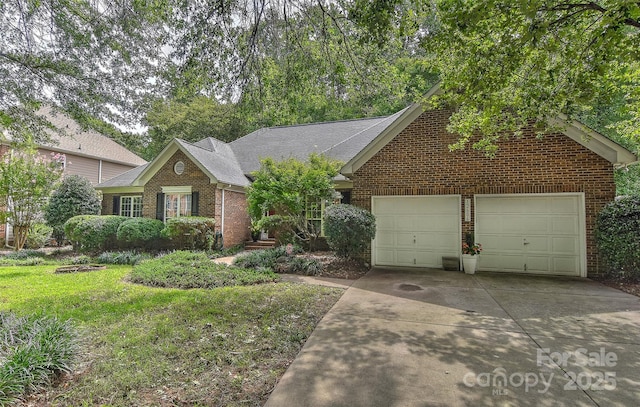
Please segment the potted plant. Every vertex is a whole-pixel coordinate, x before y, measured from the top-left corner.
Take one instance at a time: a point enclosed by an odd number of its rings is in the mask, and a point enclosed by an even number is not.
[[[477,260],[480,253],[483,249],[481,244],[473,242],[473,237],[469,239],[462,244],[463,264],[464,272],[468,274],[474,274],[476,270],[477,266]]]
[[[253,242],[257,242],[260,238],[261,234],[261,230],[259,226],[258,225],[258,221],[252,219],[250,229],[251,233],[251,237],[253,241]]]

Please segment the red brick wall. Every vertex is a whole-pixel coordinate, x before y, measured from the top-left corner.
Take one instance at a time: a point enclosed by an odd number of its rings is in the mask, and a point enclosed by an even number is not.
[[[538,140],[530,129],[520,138],[514,138],[501,142],[499,150],[493,159],[485,157],[483,153],[468,148],[464,151],[449,152],[448,148],[457,138],[446,131],[450,110],[437,110],[424,113],[397,136],[354,174],[353,181],[352,203],[370,209],[372,195],[437,195],[462,194],[462,201],[477,194],[555,193],[570,192],[585,192],[587,246],[587,267],[590,274],[597,272],[599,260],[594,240],[594,228],[595,218],[600,209],[615,197],[615,187],[611,163],[576,142],[561,134],[552,134]],[[474,229],[473,221],[463,222],[463,236]]]
[[[205,174],[181,151],[177,151],[152,177],[144,186],[143,203],[143,217],[156,218],[156,208],[157,194],[162,192],[162,187],[171,186],[192,186],[192,192],[199,192],[199,216],[210,217],[215,217],[216,189],[216,185],[211,183],[209,177]],[[177,161],[181,161],[185,164],[184,172],[180,175],[175,174],[173,167]],[[217,226],[219,229],[219,218],[216,218]]]
[[[243,243],[250,238],[250,218],[248,214],[246,196],[244,193],[227,190],[224,193],[225,200],[224,209],[224,242],[225,248]]]
[[[162,186],[192,186],[192,192],[199,192],[199,216],[212,217],[216,220],[216,231],[220,231],[222,227],[222,190],[218,188],[216,184],[211,184],[209,177],[204,173],[182,152],[178,150],[153,176],[144,187],[143,200],[143,217],[156,218],[156,208],[157,194],[162,192]],[[243,243],[249,236],[249,228],[250,222],[244,193],[225,190],[225,198],[224,245],[227,247]],[[113,208],[113,194],[104,194],[102,205],[102,214],[112,214]],[[173,167],[177,161],[183,161],[185,168],[182,175],[175,174]],[[118,195],[141,195],[139,194],[114,194]]]

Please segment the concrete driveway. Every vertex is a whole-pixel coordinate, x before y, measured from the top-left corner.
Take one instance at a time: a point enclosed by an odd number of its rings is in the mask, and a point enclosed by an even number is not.
[[[266,406],[368,406],[640,406],[640,299],[586,279],[483,273],[474,275],[438,270],[403,271],[375,269],[353,284],[320,323],[270,396]]]

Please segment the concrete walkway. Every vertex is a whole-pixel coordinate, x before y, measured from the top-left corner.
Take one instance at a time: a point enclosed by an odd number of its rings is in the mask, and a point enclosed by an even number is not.
[[[378,269],[372,271],[352,285],[319,324],[266,403],[267,407],[377,406],[640,406],[640,299],[586,279],[481,273],[473,276],[440,270],[396,271]]]

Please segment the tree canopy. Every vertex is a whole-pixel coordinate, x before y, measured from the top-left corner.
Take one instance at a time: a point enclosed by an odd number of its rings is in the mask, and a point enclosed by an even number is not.
[[[436,24],[424,34],[422,44],[429,54],[429,64],[440,76],[444,93],[437,100],[457,107],[449,128],[462,136],[454,148],[464,147],[476,132],[483,136],[473,141],[473,147],[493,154],[500,137],[519,133],[522,128],[532,125],[541,132],[550,129],[545,119],[563,114],[571,118],[592,114],[595,107],[616,105],[616,117],[608,124],[626,137],[637,140],[640,136],[640,3],[623,0],[607,0],[583,2],[555,0],[512,1],[498,0],[435,0]]]
[[[570,118],[596,116],[604,105],[616,109],[602,125],[629,139],[640,139],[640,4],[627,0],[602,0],[583,2],[560,0],[507,1],[503,0],[252,0],[204,0],[195,7],[192,3],[172,0],[145,3],[134,0],[92,2],[88,0],[38,2],[11,0],[0,3],[0,89],[0,125],[11,132],[32,131],[36,123],[30,114],[39,103],[48,103],[70,112],[86,112],[100,119],[127,126],[133,126],[154,100],[163,99],[155,107],[199,104],[202,96],[220,103],[214,110],[235,104],[249,130],[263,126],[386,114],[413,100],[418,100],[438,74],[443,92],[435,101],[457,107],[449,128],[462,136],[455,148],[465,147],[476,133],[472,145],[491,154],[502,136],[517,135],[523,127],[532,125],[541,133],[549,129],[545,119],[562,113]],[[160,131],[149,140],[165,140]]]
[[[284,234],[292,239],[298,238],[312,245],[321,232],[319,225],[311,221],[309,210],[320,212],[322,202],[332,200],[335,193],[333,179],[338,173],[341,163],[317,154],[311,154],[306,162],[291,158],[277,162],[271,158],[266,158],[261,161],[261,168],[252,174],[254,179],[247,192],[248,211],[256,228],[265,230],[278,231],[282,240]]]

